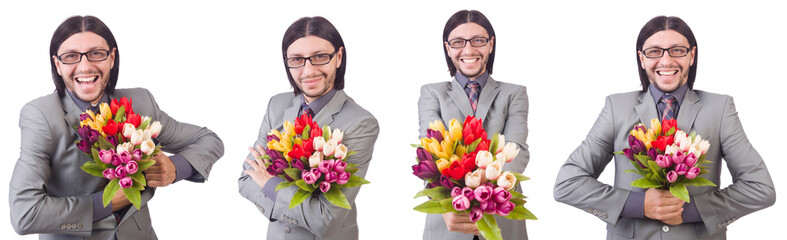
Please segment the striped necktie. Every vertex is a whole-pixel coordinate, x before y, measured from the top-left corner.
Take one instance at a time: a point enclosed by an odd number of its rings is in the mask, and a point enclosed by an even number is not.
[[[672,95],[664,95],[660,100],[666,104],[662,115],[662,121],[665,120],[670,120],[675,119],[676,98]]]
[[[305,114],[312,118],[314,117],[314,113],[311,109],[308,104],[304,103],[302,105],[301,111],[299,115],[305,115]]]
[[[468,96],[469,98],[470,103],[474,113],[476,112],[478,99],[479,95],[479,83],[475,81],[471,81],[469,82],[468,82],[466,87],[469,88]]]

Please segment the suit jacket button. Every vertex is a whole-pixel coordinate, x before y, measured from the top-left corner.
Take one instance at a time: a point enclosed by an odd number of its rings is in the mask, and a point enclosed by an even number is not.
[[[662,227],[662,231],[665,232],[669,232],[669,226],[666,226],[666,225]]]
[[[723,227],[722,223],[718,223],[720,224],[717,224],[717,228],[722,229],[720,228],[724,228]]]
[[[292,220],[292,224],[297,225],[298,224],[297,220],[293,219]]]
[[[77,229],[81,229],[83,226],[84,225],[80,223],[78,224],[77,225]]]
[[[292,230],[288,227],[285,227],[284,230],[285,233],[290,233],[291,231]]]
[[[65,224],[61,224],[60,228],[62,229],[66,229],[66,225]]]

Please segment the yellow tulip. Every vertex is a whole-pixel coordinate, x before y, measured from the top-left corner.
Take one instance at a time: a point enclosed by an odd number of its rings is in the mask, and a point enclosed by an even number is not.
[[[457,155],[462,156],[466,153],[466,149],[467,150],[465,146],[461,144],[460,144],[456,146],[456,149],[454,149],[454,153]]]
[[[274,129],[273,129],[267,134],[269,135],[273,135],[277,137],[278,139],[282,139],[282,135],[278,130]]]
[[[655,135],[656,135],[660,134],[662,130],[661,128],[661,124],[659,120],[657,119],[652,119],[651,122],[651,128],[649,132],[654,134]]]
[[[446,151],[441,143],[436,141],[436,139],[432,138],[422,138],[421,141],[422,146],[428,151],[434,154],[439,158],[449,158],[450,154]]]
[[[95,120],[94,122],[97,130],[103,128],[106,124],[106,119],[101,115],[97,115]]]
[[[279,141],[270,141],[267,143],[267,147],[276,151],[283,152],[289,151],[288,147],[283,143]]]
[[[290,135],[296,134],[295,133],[294,125],[291,122],[287,121],[285,121],[283,125],[283,127],[284,131]]]
[[[461,164],[461,158],[456,155],[451,155],[450,159],[450,163],[457,162],[455,161],[460,161]]]
[[[100,108],[101,115],[104,116],[105,119],[112,119],[113,116],[112,115],[111,109],[107,103],[102,103],[99,108]]]
[[[445,128],[441,120],[436,120],[434,121],[429,123],[429,129],[436,130],[434,131],[438,131],[442,134],[440,135],[444,135],[445,131]]]
[[[96,115],[92,112],[94,111],[88,109],[86,112],[90,117],[92,119],[96,119]]]
[[[450,166],[450,162],[447,160],[443,158],[440,158],[436,163],[439,171],[441,171],[449,167]]]
[[[462,123],[460,122],[456,119],[452,119],[450,122],[449,127],[450,137],[452,141],[457,141],[457,139],[461,139],[462,137]]]

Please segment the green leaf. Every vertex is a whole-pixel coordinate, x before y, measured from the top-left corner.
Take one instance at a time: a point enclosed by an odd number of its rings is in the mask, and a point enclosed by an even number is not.
[[[434,214],[440,214],[450,212],[442,206],[438,201],[433,200],[429,200],[413,208],[414,210],[425,213]]]
[[[670,128],[668,132],[664,135],[666,136],[670,136],[673,135],[676,131],[676,129],[677,128],[674,127]]]
[[[304,183],[306,182],[302,179],[301,179],[294,182],[299,188],[307,191],[312,192],[315,190],[315,187],[310,184]]]
[[[340,189],[335,187],[331,187],[328,191],[324,193],[324,195],[328,201],[339,207],[341,207],[347,209],[351,209],[351,208],[350,204],[346,198],[346,196],[342,193]]]
[[[117,111],[116,113],[117,113],[114,118],[114,121],[119,123],[122,122],[123,122],[123,118],[125,117],[125,108],[124,106],[120,106]]]
[[[137,182],[143,186],[147,186],[146,184],[146,180],[141,170],[140,172],[139,170],[133,174],[129,175],[135,182]]]
[[[416,148],[423,147],[421,144],[410,144],[410,146]]]
[[[110,203],[112,198],[118,190],[120,188],[119,184],[119,180],[117,178],[112,180],[111,180],[104,189],[102,200],[103,202],[103,206],[106,207]]]
[[[263,155],[259,158],[262,159],[269,160],[272,158],[268,155]]]
[[[347,163],[346,169],[347,168],[355,168],[359,165],[357,164]]]
[[[481,140],[481,138],[477,139],[469,145],[467,146],[467,150],[466,152],[470,153],[474,152],[476,147],[480,144]],[[455,144],[460,142],[463,140],[461,139],[457,139],[457,140],[455,143]],[[454,146],[454,149],[456,149],[456,146]]]
[[[531,212],[526,208],[524,206],[518,205],[512,210],[506,218],[516,220],[523,220],[528,219],[533,220],[537,220],[537,217]]]
[[[515,205],[520,206],[526,203],[527,201],[523,199],[519,198],[511,198],[510,201],[515,204]]]
[[[690,202],[689,194],[687,189],[685,185],[681,183],[677,183],[679,184],[672,185],[669,189],[673,196],[674,196],[688,203]]]
[[[139,182],[135,180],[132,177],[132,187],[130,188],[137,189],[135,190],[141,191],[145,190],[145,186],[144,186]]]
[[[99,163],[104,163],[100,160],[99,155],[99,151],[95,148],[91,148],[91,150],[92,154],[90,155],[92,158],[94,162]]]
[[[283,181],[276,186],[275,191],[279,191],[281,189],[286,188],[295,184],[295,182],[293,182]]]
[[[312,193],[299,188],[292,198],[290,202],[289,207],[291,209],[300,204],[310,197]]]
[[[351,156],[358,153],[356,152],[358,151],[348,151],[345,156],[344,159],[347,159],[347,157]]]
[[[683,184],[687,185],[700,186],[716,186],[716,184],[711,181],[706,179],[702,177],[695,177],[694,179],[688,180],[683,183]]]
[[[143,130],[147,128],[151,121],[151,118],[148,118],[148,119],[140,124],[139,127],[136,128],[139,130]]]
[[[487,214],[483,214],[483,217],[476,222],[476,224],[481,234],[485,239],[490,240],[502,240],[501,230],[497,224],[495,219],[493,215]]]
[[[635,187],[646,188],[657,188],[662,187],[660,186],[662,185],[657,182],[655,182],[647,178],[641,178],[632,182],[630,185]]]
[[[128,200],[138,209],[140,209],[141,205],[141,195],[139,190],[132,188],[124,188],[123,191]]]
[[[359,168],[347,168],[346,167],[345,172],[350,172],[348,173],[355,174],[358,170],[359,172]]]
[[[91,175],[99,177],[103,177],[103,171],[104,169],[100,166],[98,166],[95,162],[89,161],[83,164],[80,168],[87,173]]]
[[[98,137],[99,148],[102,149],[114,149],[115,147],[103,137]]]
[[[155,164],[156,163],[155,160],[147,159],[149,160],[143,160],[137,161],[138,167],[138,171],[144,171]]]
[[[361,185],[371,183],[361,177],[355,175],[351,175],[351,176],[347,183],[343,185],[338,185],[341,186],[343,188],[347,188],[356,187]]]
[[[496,133],[492,136],[490,144],[489,151],[490,152],[494,154],[496,152],[497,146],[499,143],[499,135],[500,134]],[[501,143],[504,144],[506,143]]]
[[[453,206],[452,201],[454,200],[451,198],[447,198],[445,199],[439,200],[440,205],[445,209],[446,209],[453,212],[457,212]]]
[[[310,133],[311,127],[310,125],[306,125],[303,130],[301,136],[302,139],[309,139],[309,135]]]
[[[646,177],[646,174],[643,173],[639,171],[632,169],[628,169],[630,170],[625,170],[624,173],[634,173],[644,176],[642,177]],[[638,164],[633,164],[636,165]]]
[[[512,198],[525,198],[527,197],[523,195],[523,194],[519,192],[514,190],[515,189],[510,189],[512,190],[507,190],[512,194]]]
[[[323,134],[322,138],[323,137],[325,141],[328,141],[330,137],[330,130],[328,126],[326,125],[324,125],[322,129]]]
[[[653,174],[653,177],[652,175],[651,179],[655,178],[659,183],[662,182],[666,182],[666,179],[663,172],[662,168],[661,168],[657,165],[655,161],[651,160],[647,161],[647,166],[648,164],[649,168]]]
[[[451,198],[450,194],[451,190],[447,188],[440,186],[438,186],[433,188],[427,189],[425,189],[416,194],[417,195],[413,198],[423,197],[421,196],[427,196],[432,199],[437,200],[441,200],[447,198]]]
[[[301,179],[301,176],[302,170],[295,168],[288,168],[284,169],[286,175],[295,180]]]
[[[519,173],[514,172],[510,172],[517,178],[517,182],[526,181],[530,179],[530,178],[523,175]]]

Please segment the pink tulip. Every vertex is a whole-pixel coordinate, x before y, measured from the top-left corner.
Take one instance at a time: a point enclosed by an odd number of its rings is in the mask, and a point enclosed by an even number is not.
[[[131,178],[129,177],[124,177],[119,180],[119,184],[121,187],[122,188],[128,188],[132,186],[133,184],[133,182]]]
[[[462,195],[462,188],[456,187],[454,187],[451,191],[451,197],[454,198],[457,196]]]
[[[668,168],[672,166],[672,161],[670,156],[664,155],[658,155],[655,160],[655,161],[659,167],[664,168]]]
[[[487,185],[483,185],[478,187],[474,190],[474,195],[475,199],[482,203],[490,200],[491,197],[493,193],[493,189]]]
[[[332,183],[337,181],[339,177],[338,178],[338,173],[334,172],[329,172],[325,174],[325,181]]]
[[[321,182],[319,187],[320,191],[324,192],[322,193],[329,191],[331,186],[332,185],[328,182],[326,181],[322,181],[324,182]]]
[[[302,178],[306,184],[313,184],[317,181],[317,177],[311,172],[306,170],[303,170],[302,173]]]
[[[476,222],[482,218],[484,213],[483,214],[483,210],[478,206],[476,206],[471,209],[470,216],[471,221]]]
[[[666,176],[667,180],[671,183],[672,183],[676,181],[678,177],[678,174],[674,171],[669,171]]]
[[[340,173],[344,172],[347,166],[347,163],[339,160],[340,161],[336,161],[333,168],[333,171]]]
[[[121,166],[117,166],[115,169],[115,174],[118,178],[122,178],[126,177],[128,173],[126,167],[122,165]]]
[[[499,204],[506,202],[508,202],[512,197],[511,193],[504,188],[502,187],[496,187],[493,192],[493,197],[492,197],[495,202]]]
[[[114,169],[110,168],[106,168],[102,173],[104,177],[110,180],[115,179],[116,177],[115,172],[114,174]]]
[[[695,155],[694,153],[689,153],[686,157],[684,161],[685,164],[690,167],[695,167],[693,166],[697,163],[698,159]]]
[[[680,164],[684,162],[686,156],[685,155],[683,152],[679,151],[679,152],[672,156],[672,162],[677,165],[678,164]]]
[[[99,153],[99,157],[102,162],[106,164],[108,164],[112,162],[112,159],[114,155],[114,149],[109,149],[111,150],[101,150]]]
[[[468,187],[464,187],[462,190],[462,195],[466,196],[470,201],[474,200],[475,199],[474,194],[474,190],[472,188]]]
[[[693,179],[698,176],[701,171],[702,170],[696,167],[691,167],[684,176],[688,179]]]
[[[488,201],[486,202],[481,202],[479,206],[485,212],[483,213],[491,214],[495,214],[497,209],[497,203],[496,203],[493,201]]]
[[[327,173],[332,170],[335,163],[335,160],[323,160],[323,161],[319,163],[318,167],[319,171],[323,173]]]
[[[342,185],[346,184],[349,180],[351,176],[352,175],[348,172],[341,172],[343,173],[339,173],[339,176],[336,182],[337,183],[341,185]]]
[[[496,214],[504,217],[509,215],[509,213],[517,206],[513,203],[508,201],[497,205]]]
[[[133,174],[137,172],[138,168],[138,164],[137,162],[132,160],[133,161],[129,161],[125,166],[126,169],[128,174]]]
[[[310,171],[314,176],[315,181],[321,177],[322,176],[322,172],[317,168],[312,168]]]
[[[454,198],[453,199],[452,204],[455,210],[459,211],[463,211],[468,209],[470,206],[470,200],[465,197],[464,195],[460,195]]]
[[[688,166],[685,164],[679,164],[675,166],[674,171],[679,175],[685,175],[688,169]]]

